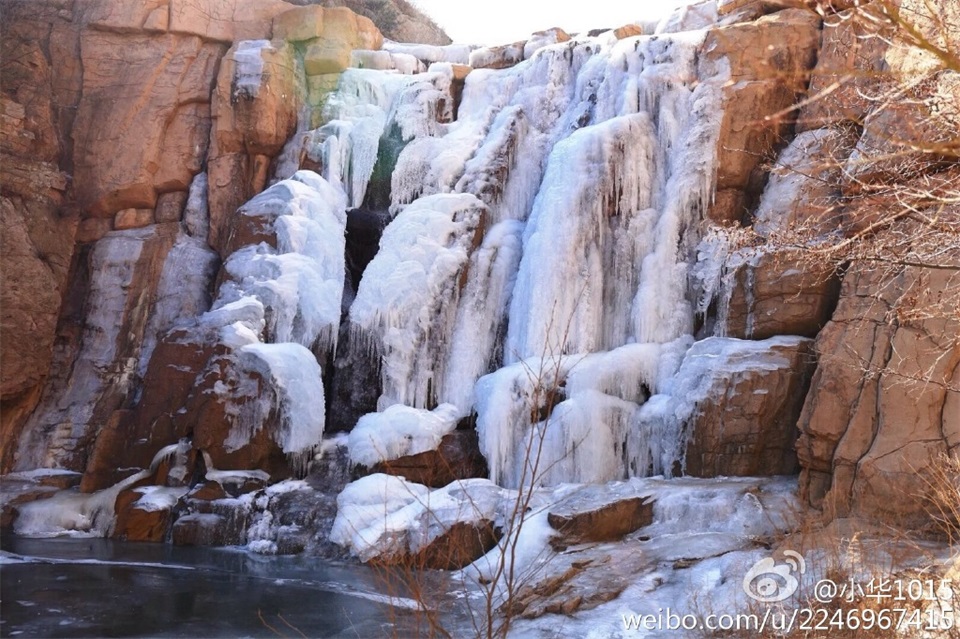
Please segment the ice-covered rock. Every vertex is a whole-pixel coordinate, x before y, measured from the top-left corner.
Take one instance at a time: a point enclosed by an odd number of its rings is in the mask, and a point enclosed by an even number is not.
[[[456,428],[458,418],[456,406],[444,404],[431,411],[394,404],[381,413],[368,414],[361,418],[354,429],[350,432],[349,441],[350,458],[352,463],[370,467],[382,462],[434,450],[438,447],[442,439]]]
[[[495,528],[504,521],[503,491],[491,482],[480,479],[455,482],[444,488],[432,491],[426,487],[391,475],[375,474],[356,481],[347,486],[338,498],[338,514],[331,533],[331,541],[348,549],[363,561],[375,560],[387,563],[407,563],[416,567],[460,568],[468,564],[494,546],[498,538]]]
[[[811,340],[799,337],[775,337],[760,342],[715,337],[696,342],[685,355],[676,375],[665,379],[661,390],[639,409],[630,425],[639,445],[636,455],[638,473],[671,475],[689,472],[699,476],[789,474],[796,470],[794,443],[796,436],[795,427],[812,364]]]

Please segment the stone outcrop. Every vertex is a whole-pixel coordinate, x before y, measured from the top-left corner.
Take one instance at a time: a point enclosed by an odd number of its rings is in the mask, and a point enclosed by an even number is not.
[[[844,80],[830,95],[818,96],[803,109],[801,124],[806,127],[849,122],[863,125],[862,133],[838,183],[845,196],[839,212],[843,230],[863,260],[856,262],[844,276],[837,309],[816,340],[820,360],[800,421],[801,490],[807,503],[834,517],[857,516],[903,526],[923,526],[928,520],[929,477],[937,471],[940,456],[955,451],[958,423],[958,367],[956,272],[960,258],[952,232],[960,220],[955,206],[944,205],[943,193],[956,192],[957,171],[943,157],[942,136],[955,139],[956,70],[947,70],[926,51],[870,21],[876,7],[849,9],[836,24],[827,26],[813,90],[821,90],[835,79]],[[934,35],[930,9],[942,18],[957,10],[955,3],[939,2],[923,5],[904,1],[900,10],[924,38]]]
[[[801,487],[807,502],[835,517],[860,516],[907,525],[922,525],[929,519],[929,478],[944,454],[953,454],[960,439],[960,349],[956,337],[960,332],[960,323],[942,305],[942,292],[954,287],[952,271],[893,264],[882,271],[859,266],[845,275],[839,306],[816,342],[821,360],[800,420],[801,435],[797,447],[802,466]],[[960,266],[960,252],[944,256],[944,265]]]
[[[715,384],[697,404],[695,413],[688,425],[689,433],[686,456],[686,472],[696,477],[785,475],[797,473],[798,467],[794,444],[797,436],[796,425],[815,364],[811,339],[775,338],[762,350],[744,348],[742,352],[735,351],[711,372]]]
[[[24,422],[38,402],[52,360],[59,309],[66,291],[77,229],[77,216],[61,210],[70,181],[60,167],[65,142],[58,134],[62,100],[68,100],[77,70],[75,61],[58,69],[54,66],[65,59],[64,50],[69,48],[69,37],[57,42],[53,34],[61,35],[63,27],[55,5],[34,7],[27,3],[9,3],[4,6],[4,33],[0,50],[3,67],[4,94],[0,95],[0,270],[4,276],[0,299],[0,330],[3,352],[0,379],[0,472],[11,469],[16,442]]]
[[[74,197],[88,216],[112,216],[125,209],[154,209],[160,192],[186,191],[194,174],[199,172],[209,137],[210,115],[210,96],[217,64],[223,53],[223,44],[207,42],[196,36],[117,33],[89,28],[81,32],[80,43],[83,72],[82,96],[74,125]],[[144,226],[152,222],[152,216],[138,224]],[[100,126],[104,121],[113,123],[108,127]]]
[[[378,464],[370,471],[374,473],[382,473],[400,476],[410,481],[435,488],[440,488],[460,479],[488,477],[487,463],[479,451],[476,430],[458,430],[444,436],[436,450],[406,456]]]
[[[717,196],[709,215],[716,222],[737,222],[753,207],[763,187],[764,176],[762,163],[773,159],[792,125],[792,109],[806,88],[810,71],[814,67],[819,39],[820,21],[818,15],[799,9],[791,9],[769,15],[752,22],[740,23],[709,30],[700,60],[701,76],[729,69],[730,80],[724,90],[724,102],[718,148]]]
[[[548,524],[559,533],[550,543],[557,551],[566,546],[587,543],[616,541],[652,523],[654,506],[651,499],[640,496],[619,496],[610,485],[584,487],[549,509]]]
[[[192,424],[176,423],[164,402],[185,401],[203,365],[186,372],[196,358],[189,347],[209,356],[204,341],[160,340],[178,320],[206,311],[217,264],[205,241],[219,246],[223,218],[266,185],[271,163],[293,131],[307,97],[302,50],[324,40],[341,58],[354,48],[378,49],[383,38],[371,21],[342,8],[294,7],[280,0],[262,2],[194,0],[11,3],[5,10],[4,58],[16,61],[4,67],[5,92],[2,97],[3,155],[3,290],[2,469],[52,465],[89,472],[82,486],[87,491],[115,483],[118,454],[143,468],[158,448],[193,432]],[[145,384],[164,391],[150,394],[143,411],[129,406]],[[159,341],[157,365],[147,366]]]
[[[432,64],[450,77],[455,104],[472,68],[505,69],[571,37],[558,28],[536,33],[527,41],[483,49],[386,45],[370,3],[346,2],[366,12],[278,0],[43,0],[32,4],[11,0],[4,9],[4,91],[0,98],[0,184],[3,367],[0,379],[0,470],[58,467],[82,473],[81,491],[100,490],[145,467],[163,445],[189,438],[194,448],[182,470],[198,488],[186,497],[190,513],[173,524],[174,512],[138,507],[139,491],[120,492],[116,537],[158,541],[172,532],[175,543],[245,543],[251,512],[236,513],[220,502],[263,488],[264,476],[238,485],[205,478],[219,468],[257,469],[274,481],[304,470],[315,450],[302,447],[299,468],[277,434],[283,429],[282,381],[235,358],[238,334],[249,343],[275,342],[278,309],[269,292],[278,280],[220,267],[238,251],[272,256],[279,248],[276,211],[268,206],[256,214],[245,203],[271,185],[290,138],[322,123],[326,96],[350,65],[413,72]],[[960,257],[945,251],[937,264],[915,263],[908,254],[867,255],[867,261],[888,264],[882,271],[846,258],[813,259],[805,246],[782,247],[777,238],[801,230],[848,240],[912,234],[911,221],[877,224],[901,203],[877,189],[955,180],[955,133],[960,125],[958,72],[914,48],[890,41],[891,30],[861,17],[877,10],[833,2],[825,18],[778,0],[723,0],[692,6],[664,25],[664,31],[710,25],[698,58],[701,79],[729,74],[718,119],[716,194],[705,215],[708,223],[751,226],[765,246],[731,259],[716,324],[705,323],[737,346],[718,354],[699,341],[679,368],[700,386],[657,399],[687,411],[656,414],[686,442],[686,473],[703,477],[800,473],[805,502],[834,516],[923,522],[923,474],[960,443],[959,357],[957,318],[943,311]],[[337,320],[298,345],[332,392],[333,402],[314,396],[317,411],[350,403],[333,421],[336,429],[352,428],[357,407],[374,410],[378,383],[369,358],[334,360]],[[488,473],[471,430],[446,435],[437,450],[397,459],[372,469],[435,488]],[[618,539],[652,522],[652,506],[637,497],[549,513],[561,546]],[[501,535],[490,516],[457,520],[423,546],[410,545],[399,561],[446,569],[459,568],[491,548]],[[352,241],[375,253],[390,194],[385,186],[372,212],[353,213]],[[256,286],[263,299],[218,323],[196,320],[215,304],[217,313]],[[433,28],[406,12],[383,29],[398,40]],[[951,229],[960,223],[955,208],[933,208],[929,196],[918,208]],[[488,187],[497,200],[517,149],[511,144]],[[240,413],[258,415],[246,438],[235,433]],[[307,543],[296,535],[269,542],[294,550]],[[617,28],[608,39],[635,37],[640,27]],[[723,356],[708,375],[695,359]],[[390,169],[380,166],[377,181],[388,183]],[[920,0],[901,0],[904,8],[918,11]],[[360,217],[377,215],[375,233]],[[308,520],[297,508],[291,527]],[[31,489],[18,500],[50,493]]]

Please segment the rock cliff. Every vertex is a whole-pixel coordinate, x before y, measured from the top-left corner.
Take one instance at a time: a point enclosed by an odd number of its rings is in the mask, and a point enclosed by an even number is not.
[[[2,124],[2,401],[0,470],[51,468],[82,473],[81,491],[98,491],[153,467],[151,482],[195,503],[191,518],[132,521],[133,496],[120,492],[118,534],[158,540],[174,524],[183,540],[207,539],[217,497],[307,472],[327,430],[351,430],[363,414],[373,414],[387,449],[403,438],[405,453],[341,462],[340,487],[353,467],[447,479],[487,473],[502,484],[521,484],[515,457],[525,437],[540,435],[555,467],[544,482],[599,482],[647,474],[764,475],[797,473],[805,502],[831,516],[924,523],[924,473],[960,442],[960,327],[954,298],[960,255],[948,244],[933,263],[915,258],[933,220],[947,234],[960,223],[956,199],[957,68],[889,35],[889,19],[869,20],[873,8],[785,8],[776,2],[705,2],[665,20],[654,37],[633,26],[578,39],[553,28],[520,43],[484,49],[453,44],[400,3],[289,3],[283,0],[47,0],[4,4]],[[873,253],[823,253],[798,231],[870,243]],[[752,233],[746,245],[724,239],[734,227]],[[432,445],[410,451],[409,441],[426,434]],[[432,42],[431,46],[393,43],[383,36]],[[398,403],[410,408],[398,421],[387,410]],[[911,99],[884,99],[894,85]]]

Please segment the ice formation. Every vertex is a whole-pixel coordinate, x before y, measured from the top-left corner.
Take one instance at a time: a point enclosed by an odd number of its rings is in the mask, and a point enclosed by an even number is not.
[[[456,523],[503,522],[504,490],[487,480],[477,479],[458,481],[444,488],[432,491],[427,487],[391,475],[373,474],[351,483],[342,491],[337,500],[337,515],[330,537],[331,541],[344,547],[364,561],[380,556],[391,556],[401,554],[415,554],[445,533]]]
[[[299,344],[284,343],[280,344],[248,344],[239,349],[240,361],[245,370],[255,372],[268,381],[274,396],[265,395],[270,403],[260,411],[264,421],[272,411],[278,411],[280,420],[280,432],[274,434],[274,439],[291,459],[296,470],[303,475],[315,447],[319,444],[323,434],[325,422],[325,408],[320,366],[311,352]],[[239,432],[236,424],[225,444],[228,449],[249,440],[253,432]],[[260,400],[264,400],[264,394],[260,394]]]
[[[458,418],[456,406],[444,404],[431,411],[395,404],[382,412],[369,414],[361,418],[354,429],[350,432],[348,444],[351,463],[371,467],[381,462],[435,450],[444,436],[456,429]]]
[[[229,365],[213,389],[234,424],[224,448],[235,452],[272,419],[274,440],[301,472],[320,443],[326,420],[321,366],[337,358],[344,300],[347,211],[353,209],[389,220],[346,315],[351,346],[373,361],[379,376],[377,411],[361,418],[348,438],[352,463],[366,465],[430,450],[463,419],[475,416],[480,443],[494,482],[504,488],[603,482],[672,471],[683,456],[685,427],[711,379],[755,346],[713,339],[694,343],[695,320],[719,294],[728,247],[720,240],[701,243],[700,222],[713,193],[723,76],[700,77],[697,58],[704,32],[667,33],[712,19],[710,7],[660,25],[661,35],[616,39],[609,33],[557,43],[558,33],[544,33],[513,49],[514,67],[471,70],[457,103],[460,64],[489,62],[501,52],[473,47],[385,44],[383,51],[357,51],[322,109],[322,127],[297,131],[277,160],[274,185],[239,208],[235,224],[254,238],[226,258],[216,299],[194,327],[223,345]],[[383,543],[402,543],[415,552],[435,533],[415,538],[397,531],[426,530],[424,501],[462,520],[456,489],[483,493],[483,517],[500,517],[500,489],[485,480],[433,492],[396,478],[374,474],[344,490],[333,539],[367,558]],[[158,335],[205,305],[197,285],[175,297],[177,281],[198,279],[206,257],[193,246],[208,232],[204,175],[191,185],[183,235],[174,248],[140,366],[142,372]],[[262,80],[265,40],[238,44],[233,92],[254,98]],[[250,540],[257,550],[271,552],[273,523],[264,514]],[[119,288],[123,273],[106,270],[103,284]],[[91,338],[92,360],[110,344]],[[96,249],[95,260],[119,241],[111,237]],[[175,265],[191,261],[189,277]],[[120,272],[129,255],[114,258]],[[318,171],[296,171],[303,162]]]
[[[472,45],[456,44],[441,46],[422,44],[399,43],[387,40],[383,45],[383,50],[395,54],[403,54],[412,56],[426,63],[447,62],[465,65],[469,63],[470,54],[476,47]]]
[[[456,120],[411,139],[400,152],[391,180],[391,211],[396,217],[383,234],[381,249],[364,274],[349,317],[364,346],[380,357],[382,389],[378,410],[397,404],[423,409],[450,402],[462,417],[476,412],[482,447],[495,480],[511,487],[523,482],[606,481],[648,471],[635,427],[639,409],[676,370],[692,336],[698,304],[689,291],[701,217],[712,196],[723,77],[698,78],[696,53],[702,42],[702,31],[662,37],[582,38],[556,44],[552,33],[530,42],[523,62],[503,70],[478,69],[468,74]],[[450,215],[436,216],[436,202],[471,196],[486,207],[485,220],[452,230]],[[351,95],[370,101],[375,92],[352,91]],[[436,51],[419,52],[419,59],[436,60]],[[375,87],[374,72],[369,70],[362,80]],[[529,465],[531,446],[541,463]],[[475,49],[473,59],[493,54]],[[578,366],[593,373],[575,375]]]
[[[192,319],[206,311],[211,304],[209,289],[216,272],[218,260],[216,255],[203,240],[195,238],[181,232],[167,256],[162,270],[154,304],[141,347],[138,373],[142,377],[145,373],[157,341],[174,326],[191,323]]]
[[[733,373],[745,370],[775,370],[789,365],[789,361],[775,353],[774,347],[795,347],[806,339],[801,337],[780,336],[761,341],[714,337],[695,342],[686,353],[675,375],[667,377],[659,390],[634,414],[630,425],[631,433],[633,471],[638,474],[672,475],[676,464],[683,468],[686,445],[690,434],[686,427],[698,404],[707,398],[712,389],[723,387],[717,381],[729,378]]]
[[[247,223],[275,239],[275,246],[262,242],[235,249],[224,265],[225,278],[212,309],[198,318],[200,330],[217,335],[217,341],[231,351],[222,377],[211,391],[224,402],[232,427],[224,447],[230,452],[243,447],[268,421],[275,420],[278,428],[270,434],[299,474],[303,474],[315,448],[320,444],[325,425],[325,407],[320,360],[325,361],[336,349],[345,276],[345,248],[346,198],[342,190],[311,171],[298,171],[289,179],[278,182],[240,208],[236,215],[248,217]]]
[[[153,226],[140,229],[117,231],[108,234],[96,243],[90,258],[89,299],[98,300],[86,315],[82,329],[81,349],[74,367],[65,367],[62,374],[53,378],[44,393],[62,393],[59,400],[42,402],[44,409],[34,412],[24,427],[24,433],[19,442],[16,470],[61,466],[77,452],[77,445],[100,425],[91,423],[98,402],[108,387],[120,392],[132,386],[137,372],[137,358],[120,359],[121,367],[115,366],[120,340],[121,319],[127,311],[140,257],[148,244],[158,241],[158,230]]]
[[[262,80],[264,64],[262,50],[274,50],[269,40],[245,40],[238,42],[234,55],[235,66],[233,82],[232,94],[235,99],[241,97],[252,99],[258,96]]]
[[[93,493],[82,493],[74,489],[59,491],[50,498],[31,502],[18,507],[19,514],[15,522],[14,532],[22,536],[49,537],[65,535],[78,536],[106,537],[111,533],[115,522],[115,504],[118,494],[149,477],[157,470],[161,462],[177,454],[181,444],[177,443],[165,447],[156,454],[149,468],[132,475],[109,488]],[[154,507],[159,501],[148,499],[143,504],[148,508]]]
[[[395,144],[404,144],[417,137],[439,134],[445,123],[453,118],[449,74],[437,72],[421,73],[422,63],[406,54],[399,53],[355,51],[353,60],[360,68],[347,69],[341,76],[337,90],[328,98],[323,111],[323,127],[299,133],[288,144],[279,162],[278,177],[287,177],[299,163],[301,153],[318,164],[324,178],[345,190],[349,207],[361,207],[377,162],[384,159],[380,154],[382,137],[397,136]]]
[[[456,304],[473,248],[485,222],[487,208],[475,197],[468,194],[441,194],[423,198],[410,205],[392,221],[383,234],[380,251],[367,268],[350,311],[350,320],[361,340],[381,356],[383,392],[377,407],[383,409],[397,402],[422,409],[434,400],[435,380],[442,377],[442,371],[435,370],[442,362],[442,348],[449,342],[457,312]]]

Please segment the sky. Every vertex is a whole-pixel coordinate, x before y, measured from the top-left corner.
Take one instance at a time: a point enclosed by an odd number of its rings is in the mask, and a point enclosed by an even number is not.
[[[605,27],[615,28],[627,23],[657,19],[679,5],[688,4],[690,0],[475,0],[467,2],[456,0],[412,0],[415,4],[441,26],[455,42],[495,45],[508,43],[526,38],[531,32],[558,26],[570,33]]]

